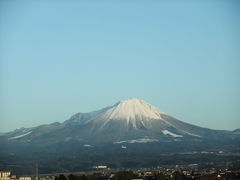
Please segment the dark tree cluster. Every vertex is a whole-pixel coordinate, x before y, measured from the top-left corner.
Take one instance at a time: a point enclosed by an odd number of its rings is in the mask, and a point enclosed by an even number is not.
[[[106,180],[109,179],[105,176],[103,176],[99,174],[89,174],[75,175],[71,174],[67,176],[63,175],[60,175],[55,178],[55,180]]]
[[[187,180],[190,178],[185,177],[182,173],[178,172],[174,172],[170,178],[170,176],[163,173],[157,173],[152,175],[142,176],[140,177],[132,171],[119,171],[121,172],[116,172],[113,177],[110,178],[109,175],[103,175],[100,173],[89,174],[75,175],[72,174],[68,175],[62,175],[57,176],[55,180],[110,180],[108,179],[115,180],[130,180],[135,179],[154,180]]]

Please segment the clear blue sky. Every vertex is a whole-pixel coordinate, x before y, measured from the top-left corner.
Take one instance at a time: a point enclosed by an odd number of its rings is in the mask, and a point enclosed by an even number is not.
[[[58,121],[63,122],[76,112],[87,112],[111,105],[122,99],[133,97],[142,99],[156,106],[165,112],[183,121],[205,127],[232,130],[240,127],[240,20],[240,1],[225,0],[204,1],[113,0],[94,1],[60,0],[25,0],[19,1],[0,0],[0,131],[4,132],[23,127],[29,127]]]

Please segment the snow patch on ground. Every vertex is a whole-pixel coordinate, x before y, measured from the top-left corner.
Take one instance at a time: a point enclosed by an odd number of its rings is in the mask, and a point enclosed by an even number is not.
[[[153,142],[157,142],[158,140],[157,139],[153,139],[141,138],[142,139],[130,140],[129,143],[144,143]]]
[[[85,147],[94,147],[94,146],[87,144],[82,145]]]
[[[158,142],[158,139],[143,138],[139,138],[141,139],[136,139],[123,141],[113,142],[116,144],[129,143],[133,144],[131,143],[145,143],[154,142]]]
[[[199,137],[201,138],[201,136],[195,134],[182,130],[183,132],[189,135]]]
[[[166,135],[169,135],[173,137],[184,137],[181,135],[179,135],[171,132],[167,130],[162,130],[162,133]]]
[[[18,139],[28,135],[33,132],[31,131],[28,132],[24,134],[20,135],[14,137],[8,138],[9,140]]]
[[[118,144],[127,143],[129,141],[116,141],[118,142],[114,142],[114,144]]]

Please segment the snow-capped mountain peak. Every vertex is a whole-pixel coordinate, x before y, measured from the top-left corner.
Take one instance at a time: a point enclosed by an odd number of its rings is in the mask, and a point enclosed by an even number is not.
[[[68,120],[64,123],[68,126],[68,125],[72,127],[75,126],[81,127],[86,126],[90,133],[101,133],[103,132],[108,134],[111,133],[117,133],[123,134],[127,132],[131,132],[133,130],[141,130],[158,133],[159,135],[162,134],[170,136],[176,136],[181,137],[186,135],[190,136],[201,137],[201,136],[194,132],[188,125],[184,125],[180,122],[172,117],[168,115],[156,107],[140,99],[134,98],[129,99],[120,101],[113,106],[109,106],[99,110],[88,113],[78,113],[73,116]],[[161,130],[165,130],[162,133]]]
[[[161,114],[165,114],[162,111],[155,107],[142,100],[135,98],[130,98],[132,99],[123,100],[118,103],[114,106],[106,111],[103,115],[105,118],[106,119],[117,119],[122,120],[122,119],[130,121],[130,120],[143,119],[141,118],[154,119],[161,119]]]
[[[99,123],[99,119],[102,123],[100,128],[104,128],[107,124],[114,121],[118,121],[118,122],[122,121],[125,125],[126,128],[131,127],[135,129],[138,129],[139,125],[141,127],[145,127],[146,129],[146,123],[147,125],[149,121],[156,120],[162,120],[161,115],[165,113],[164,112],[144,101],[136,98],[130,98],[132,99],[123,100],[119,102],[113,106],[108,108],[108,109],[101,113],[95,118],[94,117],[93,121],[97,120]]]

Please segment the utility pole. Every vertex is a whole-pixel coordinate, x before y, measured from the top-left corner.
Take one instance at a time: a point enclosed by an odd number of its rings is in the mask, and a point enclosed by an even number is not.
[[[36,175],[35,180],[38,180],[38,163],[36,161]]]

